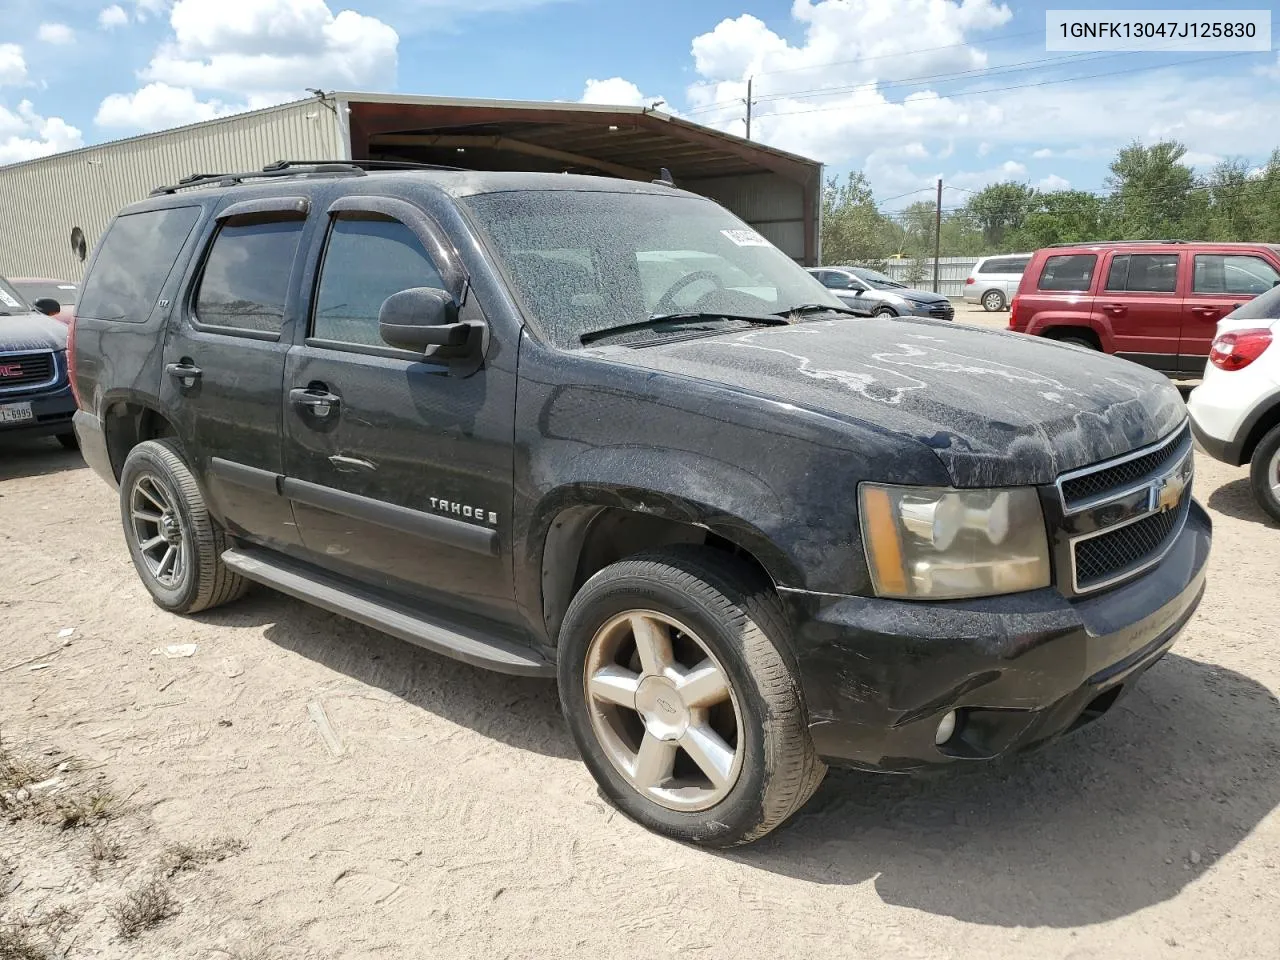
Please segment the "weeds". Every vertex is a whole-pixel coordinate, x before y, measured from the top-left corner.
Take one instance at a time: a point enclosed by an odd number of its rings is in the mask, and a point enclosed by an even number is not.
[[[65,797],[51,802],[54,821],[64,830],[72,829],[107,819],[111,814],[115,800],[109,793],[94,790],[80,796]]]
[[[90,855],[95,864],[106,864],[115,863],[125,858],[124,848],[119,842],[99,831],[95,831],[92,835],[90,841]]]
[[[219,862],[245,849],[245,844],[241,841],[233,839],[224,839],[201,845],[179,843],[170,844],[161,853],[159,873],[166,877],[172,877],[180,872],[194,870],[211,862]]]
[[[49,960],[50,955],[47,949],[32,937],[32,928],[24,923],[13,923],[11,924],[0,924],[0,960]]]
[[[40,919],[40,924],[56,947],[68,931],[78,923],[81,918],[81,914],[66,906],[60,906],[46,914]]]
[[[115,921],[118,933],[125,940],[135,939],[140,933],[155,927],[178,912],[178,905],[167,884],[158,877],[130,893],[108,909],[109,916]]]

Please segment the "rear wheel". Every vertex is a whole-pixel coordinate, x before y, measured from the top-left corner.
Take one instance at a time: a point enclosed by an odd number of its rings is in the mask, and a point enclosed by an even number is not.
[[[1250,480],[1255,498],[1264,511],[1273,519],[1280,523],[1280,425],[1271,430],[1264,436],[1255,449],[1251,462]]]
[[[1090,339],[1080,336],[1065,336],[1057,338],[1057,342],[1074,345],[1095,351],[1099,349],[1098,345]]]
[[[130,451],[120,476],[120,506],[126,540],[137,572],[158,606],[175,613],[192,613],[218,606],[242,595],[248,583],[225,567],[220,556],[227,546],[225,532],[209,514],[202,492],[176,444],[170,440],[151,440],[139,444]]]
[[[784,619],[771,587],[734,557],[703,548],[678,547],[643,553],[600,571],[583,586],[568,609],[561,635],[558,684],[564,713],[585,761],[606,796],[628,816],[647,827],[679,840],[720,847],[747,843],[768,833],[799,809],[820,783],[826,769],[813,750],[799,688],[779,648],[785,637]]]
[[[1004,310],[1006,305],[1006,301],[1003,292],[996,290],[990,290],[984,294],[981,301],[984,308],[987,312],[996,312]]]

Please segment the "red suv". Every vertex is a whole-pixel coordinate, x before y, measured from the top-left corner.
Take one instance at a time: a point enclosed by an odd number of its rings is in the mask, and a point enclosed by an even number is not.
[[[1253,243],[1209,243],[1172,241],[1058,245],[1037,251],[1026,269],[1011,308],[1009,329],[1091,347],[1129,359],[1173,376],[1198,376],[1203,372],[1219,318],[1280,282],[1280,245]]]

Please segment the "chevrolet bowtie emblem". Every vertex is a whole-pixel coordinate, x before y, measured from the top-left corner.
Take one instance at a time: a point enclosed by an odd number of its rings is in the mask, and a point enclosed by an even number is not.
[[[1180,474],[1173,474],[1153,483],[1150,489],[1149,502],[1151,511],[1158,512],[1175,509],[1180,502],[1186,487],[1186,479]]]

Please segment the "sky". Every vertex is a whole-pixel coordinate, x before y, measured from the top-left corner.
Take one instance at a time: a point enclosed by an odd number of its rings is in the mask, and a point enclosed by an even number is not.
[[[1260,165],[1280,142],[1280,57],[1269,53],[1046,53],[1044,9],[1105,7],[1095,0],[454,0],[0,0],[0,165],[304,97],[308,88],[451,96],[664,105],[660,109],[741,135],[747,77],[753,77],[753,139],[820,160],[836,175],[861,169],[888,210],[931,196],[936,177],[945,180],[944,208],[961,206],[971,190],[1013,179],[1043,189],[1104,190],[1109,160],[1126,142],[1176,138],[1189,148],[1185,162],[1202,174],[1226,156]],[[1220,8],[1221,1],[1123,0],[1124,8]],[[1277,23],[1276,0],[1234,0],[1228,6],[1271,9]]]

